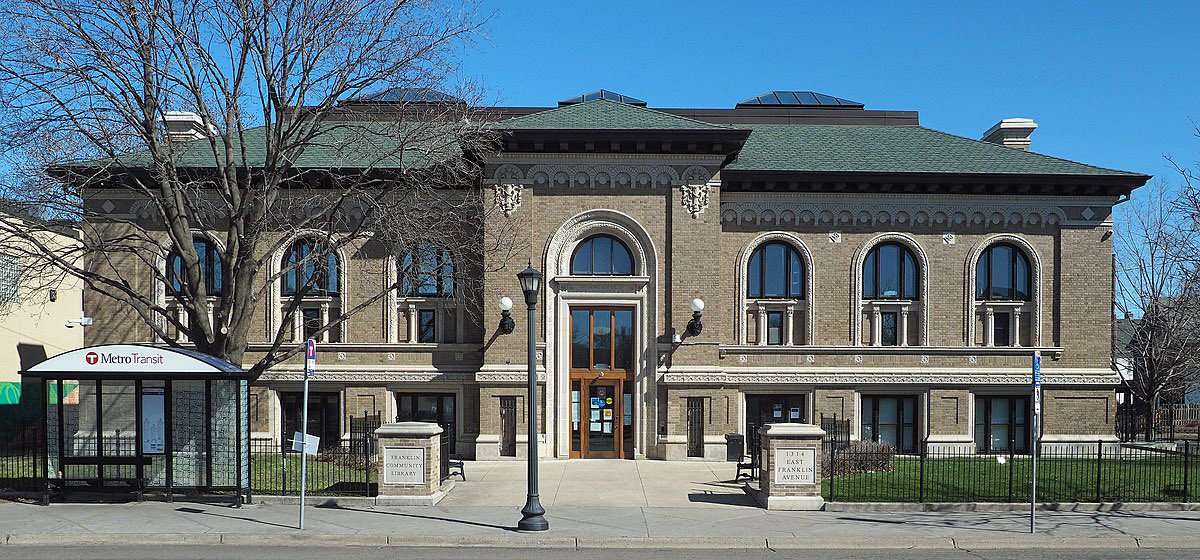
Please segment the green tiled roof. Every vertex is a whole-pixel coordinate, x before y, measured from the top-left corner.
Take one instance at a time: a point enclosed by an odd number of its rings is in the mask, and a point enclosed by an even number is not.
[[[752,133],[729,170],[760,171],[900,173],[1082,175],[1140,178],[1138,174],[1093,166],[954,135],[918,126],[752,124],[739,127],[752,129]]]
[[[372,121],[329,121],[321,132],[305,143],[306,147],[292,164],[296,168],[332,168],[421,169],[458,156],[462,150],[453,137],[433,127],[404,127],[394,122]],[[170,144],[177,167],[210,168],[223,164],[225,158],[216,156],[208,138]],[[266,152],[265,127],[254,127],[243,132],[245,161],[242,160],[243,147],[235,137],[233,149],[238,166],[262,167]],[[135,152],[119,158],[122,165],[135,168],[149,166],[152,161],[147,152]],[[113,165],[111,160],[95,160],[77,165],[84,167]],[[218,145],[219,154],[225,151]]]
[[[729,127],[700,121],[663,112],[605,99],[598,99],[592,101],[564,106],[502,121],[496,124],[496,128],[515,130],[542,129],[616,130],[728,130]]]

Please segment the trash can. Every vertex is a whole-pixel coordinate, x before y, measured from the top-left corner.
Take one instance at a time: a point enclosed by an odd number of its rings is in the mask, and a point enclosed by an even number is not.
[[[725,437],[727,444],[727,461],[732,462],[740,462],[744,454],[745,445],[745,435],[738,433],[726,433]]]

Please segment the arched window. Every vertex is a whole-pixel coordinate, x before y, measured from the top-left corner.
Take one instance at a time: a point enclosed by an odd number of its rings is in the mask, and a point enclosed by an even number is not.
[[[410,297],[453,297],[455,288],[454,276],[455,272],[454,263],[450,251],[427,245],[422,245],[408,253],[401,259],[399,271],[401,296]]]
[[[284,254],[280,267],[286,271],[283,280],[283,295],[293,296],[299,291],[301,295],[314,296],[334,296],[340,292],[339,286],[340,272],[338,259],[336,253],[321,241],[311,238],[302,238],[295,241]]]
[[[747,274],[747,298],[804,299],[804,265],[799,253],[790,245],[780,242],[770,242],[756,248],[749,259]]]
[[[1022,251],[1011,244],[1001,243],[990,247],[980,255],[976,268],[976,299],[982,301],[1031,301],[1031,267],[1028,259]]]
[[[627,276],[634,274],[631,252],[623,242],[613,236],[605,234],[600,234],[589,237],[579,244],[572,256],[571,265],[571,275],[594,275]]]
[[[197,256],[200,269],[205,285],[205,290],[208,296],[218,296],[222,294],[223,288],[223,260],[214,243],[203,237],[196,237],[193,242],[194,250]],[[168,257],[166,270],[168,278],[167,287],[168,294],[175,296],[181,295],[184,291],[183,284],[184,275],[182,258],[177,249],[172,251]]]
[[[863,265],[863,298],[869,300],[891,299],[902,300],[919,300],[919,269],[916,258],[910,249],[898,243],[884,243],[873,248],[868,254]]]

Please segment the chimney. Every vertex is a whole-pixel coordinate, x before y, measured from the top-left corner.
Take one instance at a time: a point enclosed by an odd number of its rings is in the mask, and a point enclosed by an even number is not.
[[[214,133],[213,126],[205,127],[201,117],[196,113],[185,111],[167,111],[163,119],[168,141],[181,142],[204,138]]]
[[[1038,125],[1030,118],[1006,118],[992,126],[984,135],[981,140],[1009,147],[1030,151],[1031,135]]]

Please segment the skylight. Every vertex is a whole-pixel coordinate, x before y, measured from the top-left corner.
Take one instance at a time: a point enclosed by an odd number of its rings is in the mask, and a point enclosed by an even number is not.
[[[810,107],[836,107],[861,109],[865,106],[861,103],[814,92],[802,91],[772,91],[738,103],[736,107],[773,106]]]
[[[637,106],[646,106],[647,102],[607,90],[601,89],[601,90],[558,101],[558,106],[563,106],[582,103],[599,99],[605,99]]]
[[[429,104],[448,103],[463,103],[463,100],[448,94],[429,88],[417,88],[397,87],[364,94],[350,99],[351,103],[425,103]]]

